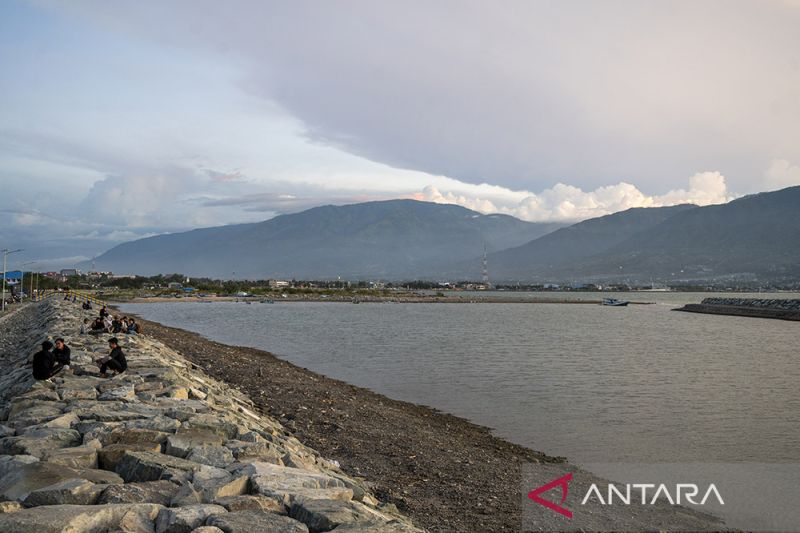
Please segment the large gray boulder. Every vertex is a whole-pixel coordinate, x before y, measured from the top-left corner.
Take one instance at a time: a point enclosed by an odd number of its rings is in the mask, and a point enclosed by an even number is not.
[[[104,484],[123,483],[122,478],[114,473],[101,470],[85,469],[78,469],[42,462],[37,462],[21,466],[8,472],[0,480],[0,499],[24,501],[31,492],[66,480],[75,479],[85,480],[93,483]]]
[[[170,433],[174,433],[177,429],[181,427],[181,422],[175,419],[159,415],[157,416],[124,422],[123,427],[130,429],[148,429]]]
[[[49,451],[60,448],[74,447],[82,443],[82,436],[76,431],[71,429],[59,428],[38,428],[28,432],[23,436],[7,437],[0,440],[0,454],[15,455],[21,454],[30,455],[41,458]]]
[[[98,506],[90,505],[60,505],[44,506],[21,510],[16,512],[0,514],[0,531],[10,533],[27,533],[102,532],[119,530],[123,519],[131,513],[145,517],[152,522],[163,507],[156,504],[144,504],[123,504]]]
[[[0,455],[0,481],[5,477],[7,473],[17,469],[25,465],[39,462],[39,458],[27,455]]]
[[[156,503],[165,506],[169,506],[175,495],[179,491],[180,487],[176,484],[165,480],[158,481],[138,482],[108,485],[100,496],[98,502],[99,504],[120,503],[132,503],[145,502]]]
[[[107,470],[115,471],[118,465],[127,452],[144,452],[161,453],[161,445],[155,441],[150,443],[124,443],[108,444],[98,451],[98,459],[100,467]]]
[[[300,498],[350,500],[353,496],[353,491],[340,480],[334,477],[320,473],[289,467],[275,465],[268,463],[257,462],[244,465],[233,472],[250,476],[253,492],[262,495],[279,499],[288,505]]]
[[[211,516],[206,523],[210,526],[218,527],[225,533],[250,533],[256,531],[267,531],[273,533],[308,533],[309,529],[303,524],[286,516],[263,511],[249,510],[251,511],[240,511],[219,515]]]
[[[70,448],[63,448],[45,452],[43,460],[50,463],[75,468],[81,468],[96,469],[98,466],[98,451],[96,447],[89,445],[83,445]]]
[[[230,449],[235,459],[241,462],[256,461],[272,463],[278,465],[283,465],[282,457],[286,454],[286,451],[274,444],[263,440],[250,442],[241,440],[232,440],[224,444],[229,449]]]
[[[191,453],[194,448],[206,445],[217,446],[221,446],[224,441],[223,437],[207,429],[182,429],[167,438],[166,449],[166,453],[176,457],[185,458]]]
[[[380,521],[348,523],[337,526],[333,531],[337,533],[425,533],[424,530],[414,527],[412,524],[395,519],[388,522]]]
[[[24,499],[24,504],[29,507],[48,505],[75,504],[78,505],[92,505],[96,504],[100,495],[105,489],[107,485],[98,485],[84,479],[68,479],[51,485],[34,490]]]
[[[378,512],[368,508],[362,504],[350,501],[315,499],[303,499],[294,502],[290,507],[289,516],[305,524],[311,533],[330,531],[342,524],[373,522],[383,518]]]
[[[264,496],[248,495],[221,497],[211,502],[223,506],[230,512],[250,510],[264,511],[281,514],[287,514],[287,510],[283,503],[274,498],[269,498]]]
[[[221,506],[210,504],[199,504],[182,507],[167,509],[162,509],[159,513],[156,520],[155,527],[156,533],[189,533],[195,528],[204,525],[209,517],[213,515],[226,514],[227,510]]]
[[[226,447],[206,444],[200,446],[194,447],[186,458],[191,461],[220,468],[225,468],[234,462],[234,458],[231,450]]]
[[[193,472],[200,469],[203,465],[160,453],[127,451],[116,467],[116,472],[127,482],[136,482],[162,480],[173,480],[177,482],[183,480],[188,480]]]
[[[132,402],[136,401],[136,396],[133,384],[128,384],[111,388],[102,393],[97,399],[101,401],[115,401]]]
[[[234,439],[241,433],[247,433],[249,429],[238,423],[233,417],[214,414],[199,414],[190,418],[185,424],[185,428],[198,429],[204,429],[217,434],[227,440]]]

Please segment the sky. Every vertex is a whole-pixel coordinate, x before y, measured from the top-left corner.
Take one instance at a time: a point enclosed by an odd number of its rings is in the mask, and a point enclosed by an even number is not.
[[[108,2],[104,0],[37,1],[3,0],[0,9],[0,247],[26,250],[11,257],[10,268],[31,262],[34,269],[68,268],[127,240],[198,227],[258,221],[319,205],[403,198],[458,204],[484,213],[503,212],[530,221],[577,221],[625,209],[690,202],[705,205],[724,202],[743,195],[800,184],[800,0],[704,1],[475,1],[471,0],[294,2],[190,0]]]

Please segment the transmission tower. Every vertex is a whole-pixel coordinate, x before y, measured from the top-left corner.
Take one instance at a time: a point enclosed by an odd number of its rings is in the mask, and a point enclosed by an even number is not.
[[[482,281],[486,288],[491,288],[491,285],[489,277],[487,256],[487,252],[485,242],[484,244],[484,248],[482,262]]]

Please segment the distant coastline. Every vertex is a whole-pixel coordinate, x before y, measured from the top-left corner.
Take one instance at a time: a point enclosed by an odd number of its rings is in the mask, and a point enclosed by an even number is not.
[[[588,299],[550,298],[509,298],[489,296],[474,297],[466,296],[448,296],[444,297],[403,295],[399,296],[341,296],[325,297],[302,294],[294,294],[269,300],[261,297],[210,296],[206,297],[188,296],[178,298],[161,296],[157,297],[143,298],[139,297],[124,301],[111,301],[111,303],[153,303],[176,302],[237,302],[253,304],[260,304],[282,302],[361,303],[433,303],[450,304],[485,303],[542,304],[601,304],[603,300],[595,298]],[[629,302],[632,304],[647,305],[654,302]]]

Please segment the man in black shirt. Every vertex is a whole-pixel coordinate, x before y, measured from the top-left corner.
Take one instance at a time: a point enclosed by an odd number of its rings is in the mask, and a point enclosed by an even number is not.
[[[47,380],[62,369],[62,365],[56,363],[55,355],[51,352],[53,345],[49,340],[42,343],[42,349],[33,356],[32,369],[34,378],[38,380]]]
[[[71,351],[69,347],[64,342],[63,338],[58,338],[55,342],[55,349],[53,350],[53,354],[55,357],[56,362],[64,366],[70,366],[70,357]]]
[[[101,358],[96,361],[100,368],[100,372],[101,376],[106,377],[106,373],[109,369],[113,370],[117,373],[123,373],[127,368],[127,361],[124,353],[118,344],[118,338],[113,337],[108,341],[111,351],[108,356]]]
[[[89,333],[96,334],[104,333],[106,330],[106,326],[101,318],[96,318],[92,324]]]

